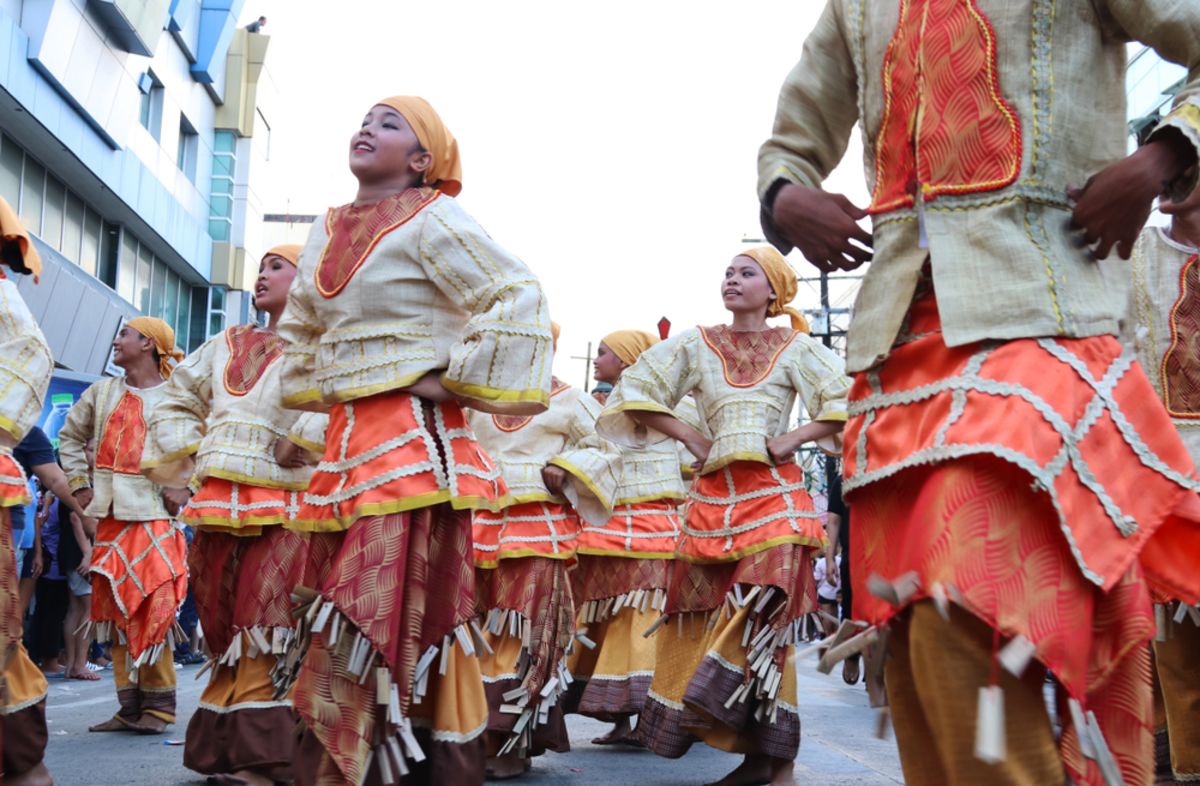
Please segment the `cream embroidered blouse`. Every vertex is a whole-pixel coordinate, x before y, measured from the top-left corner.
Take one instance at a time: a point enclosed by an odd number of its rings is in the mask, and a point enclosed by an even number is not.
[[[176,367],[166,384],[164,400],[155,410],[142,460],[142,471],[157,482],[181,486],[193,478],[197,484],[209,476],[257,486],[295,490],[306,489],[312,468],[289,469],[280,466],[274,458],[274,444],[278,438],[285,438],[302,413],[281,407],[280,377],[284,344],[276,334],[248,325],[233,327],[210,339]]]
[[[1200,463],[1200,263],[1199,250],[1172,240],[1163,227],[1147,227],[1135,245],[1131,261],[1116,260],[1120,265],[1129,265],[1132,281],[1123,337],[1135,347],[1139,359],[1195,462]]]
[[[651,442],[640,448],[619,443],[621,472],[614,499],[614,505],[625,505],[658,500],[682,500],[687,498],[687,488],[684,478],[684,471],[690,471],[690,464],[695,460],[682,444],[669,439]],[[686,396],[674,409],[675,416],[703,433],[707,432],[707,427],[701,420],[694,401]]]
[[[809,420],[846,421],[846,399],[850,384],[841,359],[813,337],[781,327],[753,333],[737,332],[723,326],[689,329],[644,351],[634,365],[623,372],[596,426],[600,435],[624,445],[643,447],[667,438],[661,432],[641,426],[629,413],[635,411],[672,413],[687,394],[693,392],[700,418],[714,442],[701,474],[711,473],[741,459],[773,465],[767,449],[767,440],[792,429],[789,420],[797,398],[803,403]]]
[[[94,518],[111,517],[124,521],[150,521],[170,518],[161,497],[162,487],[141,474],[141,460],[148,433],[148,424],[166,397],[166,381],[147,389],[127,386],[123,377],[111,377],[100,380],[87,388],[69,412],[59,434],[61,460],[72,490],[89,487],[93,489],[93,500],[85,512]],[[90,480],[84,446],[89,439],[94,439],[96,446],[96,466]]]
[[[473,407],[497,412],[548,404],[553,350],[548,305],[539,282],[522,262],[495,243],[455,201],[431,188],[410,189],[371,206],[334,208],[311,229],[278,331],[287,343],[281,375],[285,407],[322,410],[333,404],[409,386],[428,372],[444,368],[443,383]]]
[[[556,380],[547,411],[535,416],[505,416],[468,411],[469,421],[481,445],[497,464],[510,492],[509,505],[536,501],[569,502],[585,521],[597,525],[610,519],[621,466],[619,448],[596,434],[594,426],[601,407],[591,396]],[[567,471],[566,500],[552,495],[544,484],[540,470],[549,463]]]
[[[0,450],[12,450],[36,423],[41,414],[53,367],[53,360],[41,330],[13,282],[0,273]]]

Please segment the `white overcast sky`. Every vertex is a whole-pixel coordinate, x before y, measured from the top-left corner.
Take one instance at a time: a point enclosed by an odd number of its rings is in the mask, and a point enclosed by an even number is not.
[[[334,6],[313,0],[259,0],[244,7],[242,24],[266,14],[271,38],[267,67],[279,94],[272,112],[270,182],[258,184],[265,212],[315,213],[353,199],[356,184],[347,167],[348,141],[366,110],[380,97],[414,93],[430,100],[460,142],[465,182],[460,201],[490,234],[533,268],[549,294],[552,317],[564,327],[555,371],[572,385],[583,382],[583,362],[569,359],[613,329],[653,327],[666,314],[677,330],[725,319],[718,291],[723,269],[746,237],[759,237],[755,189],[757,149],[770,131],[779,88],[824,4],[817,0],[745,0],[739,3],[651,0],[581,4],[547,1],[386,3],[343,0]],[[862,204],[867,201],[857,140],[826,186]],[[801,288],[800,306],[816,307],[815,292]],[[814,271],[795,253],[790,260],[802,276]]]

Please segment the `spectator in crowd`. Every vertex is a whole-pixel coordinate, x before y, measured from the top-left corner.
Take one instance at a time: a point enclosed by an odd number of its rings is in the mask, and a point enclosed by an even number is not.
[[[59,540],[58,500],[44,490],[39,495],[39,502],[35,519],[39,531],[44,569],[36,580],[36,604],[32,618],[30,650],[35,662],[39,662],[44,673],[49,677],[61,677],[66,673],[60,658],[63,647],[62,630],[67,608],[67,588],[65,576],[61,573],[57,560],[57,552]]]
[[[96,525],[94,520],[81,517],[69,510],[67,516],[58,515],[59,531],[57,558],[60,571],[65,575],[68,589],[68,606],[63,626],[66,678],[93,681],[101,678],[88,667],[88,657],[91,640],[90,632],[82,630],[89,617],[91,598],[91,584],[88,576]],[[94,461],[94,441],[90,440],[85,444],[85,452],[90,466]]]
[[[260,17],[246,26],[246,30],[251,33],[260,33],[262,28],[267,24],[267,19],[264,15]]]

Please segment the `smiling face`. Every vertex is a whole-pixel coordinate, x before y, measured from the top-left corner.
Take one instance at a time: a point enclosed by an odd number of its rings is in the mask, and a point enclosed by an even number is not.
[[[615,384],[623,371],[627,366],[606,344],[601,343],[597,351],[597,355],[594,362],[593,378],[597,381]]]
[[[127,369],[140,358],[143,354],[156,352],[153,341],[127,325],[121,327],[112,343],[113,350],[113,363],[119,367]]]
[[[402,115],[388,106],[376,105],[364,117],[361,127],[350,139],[349,168],[361,184],[378,184],[393,181],[406,187],[420,184],[426,171],[432,162],[432,156],[422,149],[416,134]]]
[[[770,302],[774,297],[768,279],[759,264],[750,257],[740,255],[733,258],[726,270],[721,289],[724,305],[731,313],[765,313]]]
[[[274,254],[268,254],[262,259],[254,291],[254,306],[259,310],[274,314],[281,312],[286,304],[289,289],[298,269],[282,257]]]

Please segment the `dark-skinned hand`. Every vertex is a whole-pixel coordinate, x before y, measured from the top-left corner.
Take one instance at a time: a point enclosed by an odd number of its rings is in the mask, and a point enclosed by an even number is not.
[[[542,468],[541,472],[543,480],[548,490],[554,495],[561,496],[567,479],[567,472],[563,469],[555,465],[547,465]]]
[[[1178,141],[1169,137],[1148,143],[1126,158],[1105,168],[1090,178],[1082,188],[1069,187],[1066,194],[1075,203],[1069,227],[1078,246],[1095,246],[1091,252],[1096,259],[1105,259],[1114,248],[1121,259],[1130,259],[1134,243],[1149,217],[1155,198],[1196,159],[1194,151],[1180,135]]]
[[[843,195],[829,193],[822,190],[788,183],[778,191],[772,209],[772,219],[783,237],[799,249],[808,260],[821,271],[852,270],[872,259],[872,236],[858,225],[857,221],[867,216],[867,212],[856,206]]]

